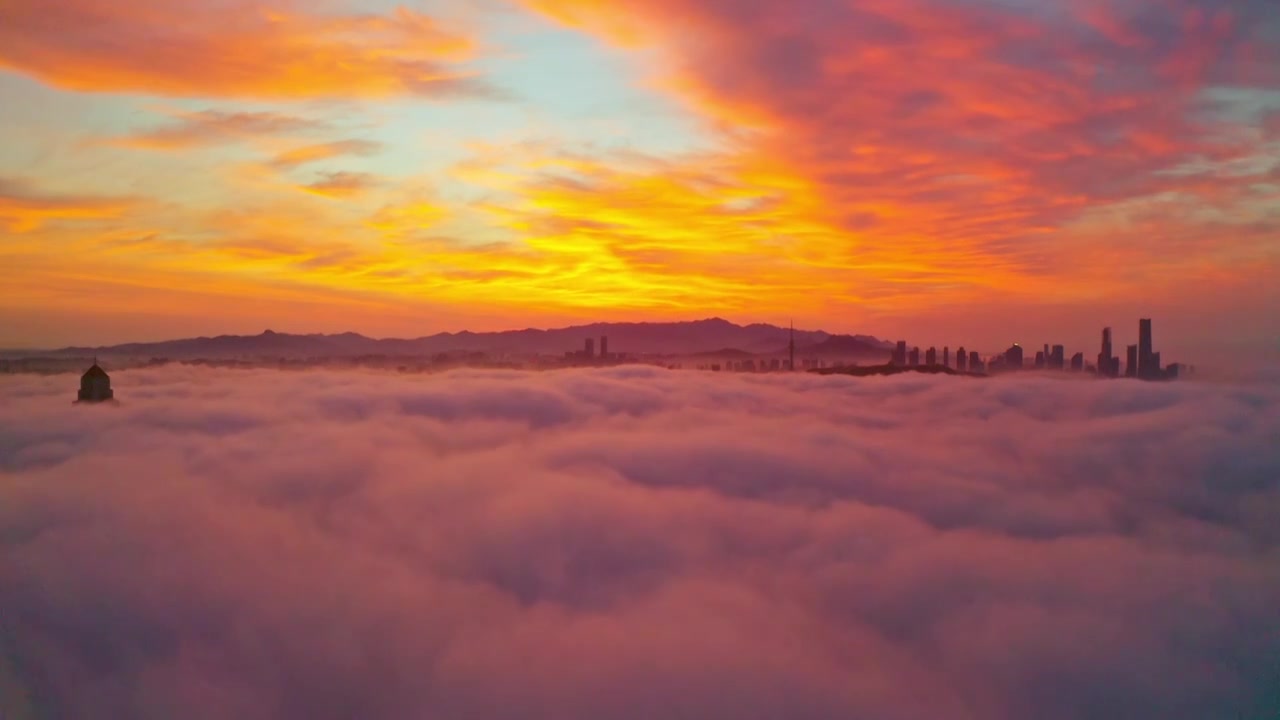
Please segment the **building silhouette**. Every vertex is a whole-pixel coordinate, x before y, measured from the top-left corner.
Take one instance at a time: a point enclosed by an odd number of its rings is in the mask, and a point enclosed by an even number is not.
[[[1005,353],[1005,362],[1007,369],[1019,370],[1023,368],[1024,360],[1023,350],[1018,343],[1014,343]]]
[[[594,346],[594,338],[588,337],[585,341],[583,354],[584,353],[584,358],[591,359],[595,357]]]
[[[1064,370],[1066,365],[1065,348],[1063,345],[1054,345],[1050,353],[1048,364],[1051,369]]]
[[[982,361],[978,352],[976,351],[969,352],[969,372],[979,373],[984,372],[985,366]]]
[[[920,351],[919,347],[913,347],[908,354],[908,360],[907,364],[912,367],[919,366],[920,362]]]
[[[1114,377],[1119,374],[1119,359],[1113,356],[1112,337],[1112,330],[1109,326],[1102,330],[1102,336],[1101,351],[1098,356],[1097,373],[1101,376]]]
[[[906,341],[899,340],[894,351],[892,363],[896,365],[903,366],[907,365],[907,345]]]
[[[1034,361],[1034,366],[1037,370],[1041,370],[1045,369],[1047,361],[1047,353],[1043,351],[1037,351]]]
[[[1084,368],[1084,352],[1078,352],[1071,357],[1071,370],[1074,372],[1081,372]]]
[[[1152,360],[1152,320],[1148,318],[1139,319],[1139,332],[1137,372],[1137,376],[1141,378],[1149,378],[1155,376]]]
[[[80,389],[78,393],[77,402],[86,403],[96,403],[112,401],[114,397],[109,375],[99,366],[95,358],[93,365],[82,375]]]
[[[942,362],[943,366],[947,367],[951,367],[951,356],[949,346],[943,348],[943,356]]]
[[[967,371],[968,365],[968,357],[964,347],[960,347],[957,351],[956,360],[956,369],[962,372]]]
[[[937,351],[935,347],[930,347],[925,354],[925,365],[932,366],[937,364]]]
[[[609,359],[608,350],[608,336],[601,336],[600,341],[600,357],[605,360]]]

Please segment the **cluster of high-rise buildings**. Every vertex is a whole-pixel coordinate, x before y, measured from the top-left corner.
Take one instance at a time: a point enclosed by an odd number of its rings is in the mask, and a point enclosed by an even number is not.
[[[923,362],[921,356],[921,351],[919,347],[908,348],[906,341],[898,341],[892,355],[891,364],[906,367],[940,365],[963,372],[970,372],[981,373],[987,371],[987,364],[977,351],[966,352],[965,348],[961,347],[955,352],[954,364],[950,347],[943,347],[940,359],[936,347],[931,347],[924,351]]]
[[[903,366],[935,365],[939,364],[962,372],[983,373],[1022,370],[1031,367],[1037,369],[1095,373],[1102,377],[1121,377],[1121,359],[1114,354],[1112,328],[1102,329],[1101,348],[1095,364],[1086,363],[1084,352],[1078,352],[1067,358],[1064,346],[1044,344],[1042,351],[1037,351],[1029,366],[1023,347],[1016,343],[1002,353],[983,359],[978,352],[967,352],[962,346],[956,353],[953,365],[950,347],[943,347],[940,359],[937,349],[932,347],[925,351],[922,364],[920,347],[908,347],[906,341],[899,341],[893,351],[892,364]],[[1185,369],[1180,363],[1162,367],[1161,355],[1152,348],[1152,321],[1146,318],[1139,320],[1139,344],[1127,346],[1123,377],[1151,380],[1176,379]]]
[[[1163,367],[1160,352],[1154,351],[1152,337],[1152,319],[1140,319],[1139,324],[1139,339],[1137,345],[1127,345],[1124,367],[1124,377],[1151,380],[1176,379],[1183,370],[1183,366],[1176,363]],[[1098,355],[1096,367],[1099,375],[1110,377],[1119,377],[1121,372],[1121,361],[1113,352],[1111,328],[1103,328],[1101,350]]]
[[[618,361],[624,359],[620,354],[610,353],[608,336],[600,336],[599,341],[599,352],[596,351],[596,337],[585,337],[583,349],[579,351],[569,351],[565,353],[565,360],[587,364]]]

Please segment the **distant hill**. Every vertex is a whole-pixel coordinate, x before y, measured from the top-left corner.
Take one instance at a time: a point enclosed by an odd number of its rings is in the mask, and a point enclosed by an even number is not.
[[[892,351],[892,344],[869,336],[833,335],[820,342],[805,346],[801,346],[797,342],[797,355],[805,357],[868,357],[887,358]]]
[[[524,353],[556,354],[582,349],[587,338],[594,338],[599,352],[599,338],[607,335],[610,352],[633,354],[687,355],[735,350],[754,353],[781,353],[789,341],[790,329],[766,324],[738,325],[719,318],[687,322],[657,323],[600,323],[549,330],[532,329],[477,333],[470,332],[444,333],[413,339],[374,339],[356,333],[295,335],[268,330],[255,336],[228,335],[98,347],[71,347],[43,352],[24,352],[20,354],[59,357],[109,356],[158,357],[175,359],[352,357],[366,355],[425,356],[449,352]],[[796,349],[825,347],[830,343],[860,343],[881,351],[890,345],[866,336],[833,336],[826,332],[795,330]]]

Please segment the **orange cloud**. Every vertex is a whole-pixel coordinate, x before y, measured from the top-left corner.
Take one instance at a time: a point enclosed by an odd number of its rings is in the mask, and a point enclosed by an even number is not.
[[[115,218],[137,204],[137,200],[128,198],[76,195],[63,195],[40,192],[20,180],[0,178],[0,225],[12,233],[25,233],[37,230],[47,223],[60,220],[89,221]]]
[[[1174,196],[1195,208],[1196,236],[1210,237],[1201,215],[1231,213],[1244,220],[1259,215],[1250,186],[1262,176],[1224,172],[1270,152],[1263,145],[1235,140],[1263,122],[1206,107],[1204,91],[1216,82],[1246,90],[1280,88],[1280,66],[1240,62],[1243,52],[1280,45],[1264,20],[1273,3],[1248,0],[1215,10],[1210,0],[1170,0],[1166,7],[1112,9],[1060,0],[1029,6],[932,0],[859,0],[803,6],[730,0],[527,0],[527,6],[624,48],[646,47],[655,83],[725,130],[739,160],[725,181],[768,191],[764,176],[805,191],[781,194],[792,216],[820,230],[804,255],[810,269],[782,275],[810,280],[815,266],[845,271],[846,282],[815,287],[839,289],[841,298],[874,298],[897,309],[960,298],[975,289],[1039,299],[1127,290],[1096,283],[1115,274],[1086,251],[1108,245],[1107,227],[1085,234],[1079,229],[1097,214],[1141,199]],[[599,213],[588,213],[589,197],[556,208],[586,222],[615,216],[619,198],[604,195]],[[672,211],[691,228],[708,210],[661,207],[643,211],[653,224]],[[1148,247],[1145,260],[1151,268],[1169,265],[1158,249]],[[1197,262],[1229,262],[1197,244]],[[560,201],[573,192],[564,184],[555,193]]]
[[[375,154],[382,150],[383,144],[366,140],[350,139],[297,147],[279,154],[269,162],[271,166],[280,170],[292,169],[304,164],[346,155],[366,156]]]
[[[442,27],[431,18],[402,7],[389,14],[323,14],[300,2],[185,0],[119,0],[105,3],[94,0],[6,0],[0,15],[0,66],[31,75],[54,86],[79,91],[140,92],[166,96],[279,98],[342,97],[378,97],[400,95],[443,95],[488,92],[484,85],[463,64],[475,52],[472,40]]]
[[[298,187],[303,190],[310,193],[336,199],[348,198],[362,194],[378,183],[377,178],[371,174],[352,172],[327,172],[320,173],[320,177],[316,181]]]
[[[162,150],[177,150],[236,141],[259,136],[292,133],[324,127],[320,122],[269,112],[229,112],[206,110],[198,112],[178,114],[170,123],[126,135],[109,138],[103,141],[108,144],[141,149]]]

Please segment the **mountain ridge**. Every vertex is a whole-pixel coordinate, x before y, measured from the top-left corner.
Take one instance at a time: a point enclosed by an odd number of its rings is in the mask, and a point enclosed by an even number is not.
[[[370,355],[415,356],[454,352],[472,352],[530,354],[558,354],[582,349],[586,339],[607,336],[611,352],[651,355],[687,355],[733,349],[759,354],[777,354],[787,350],[791,329],[763,323],[741,325],[716,317],[692,321],[670,322],[603,322],[549,329],[530,328],[487,332],[444,332],[413,338],[372,338],[356,332],[293,334],[268,329],[257,335],[219,335],[92,347],[74,346],[42,351],[21,351],[21,355],[70,356],[146,356],[176,358],[269,357],[336,357]],[[836,348],[845,353],[878,354],[892,345],[871,336],[835,335],[819,330],[795,330],[796,351],[812,350],[826,354]]]

